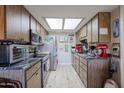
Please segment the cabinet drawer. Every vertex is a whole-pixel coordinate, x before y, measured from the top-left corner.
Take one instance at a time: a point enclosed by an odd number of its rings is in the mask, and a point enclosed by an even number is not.
[[[80,69],[80,77],[82,77],[86,79],[87,79],[87,71],[86,71],[81,68]]]
[[[82,82],[83,82],[86,87],[87,87],[87,72],[85,71],[80,70],[80,78]]]
[[[27,88],[41,88],[41,69],[39,69],[39,70],[35,72],[33,76],[27,81]]]
[[[81,57],[80,62],[81,62],[86,65],[87,65],[87,60],[86,60],[82,58]]]
[[[87,65],[86,65],[81,62],[80,63],[80,68],[85,69],[83,70],[87,71]]]
[[[41,69],[41,62],[39,62],[33,66],[26,71],[26,80],[28,80],[40,67]]]

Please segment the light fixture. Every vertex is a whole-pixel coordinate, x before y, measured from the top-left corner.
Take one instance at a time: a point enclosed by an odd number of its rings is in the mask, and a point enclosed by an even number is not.
[[[65,29],[71,29],[69,30],[73,29],[72,30],[76,28],[78,26],[82,19],[65,19],[64,28]]]
[[[76,28],[82,20],[82,18],[45,18],[45,19],[51,30],[72,30],[76,29]]]
[[[63,19],[61,18],[45,18],[45,19],[47,22],[50,28],[54,30],[55,29],[62,29]]]

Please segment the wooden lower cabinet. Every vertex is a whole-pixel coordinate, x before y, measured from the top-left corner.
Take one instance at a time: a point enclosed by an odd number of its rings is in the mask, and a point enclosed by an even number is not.
[[[40,80],[42,80],[41,77],[42,77],[41,72],[41,61],[38,62],[30,67],[26,69],[12,69],[4,70],[0,70],[0,77],[7,78],[14,80],[17,80],[21,82],[22,83],[22,87],[25,88],[41,88],[41,86],[43,82]]]
[[[87,86],[87,71],[86,71],[80,67],[80,78],[84,84],[85,86],[86,88]]]
[[[33,76],[26,82],[27,84],[27,88],[41,88],[41,69],[39,69],[39,70],[35,72]]]
[[[87,67],[86,62],[88,61],[82,58],[80,58],[80,74],[79,74],[81,79],[85,86],[86,88],[87,86]]]
[[[71,56],[73,57],[71,57],[72,59],[71,58],[73,68],[74,66],[74,54],[73,51]]]
[[[80,70],[79,71],[80,63],[79,64],[80,57],[78,55],[74,54],[74,67],[77,73],[79,74]]]
[[[73,63],[75,62],[75,66],[74,64],[73,66],[78,74],[81,80],[85,86],[85,87],[92,88],[101,88],[104,86],[104,82],[107,81],[105,80],[109,78],[109,71],[110,59],[94,59],[96,58],[92,59],[86,59],[82,57],[79,55],[77,54],[79,53],[74,53],[74,56],[71,56],[75,59]],[[80,60],[77,59],[79,58]]]
[[[26,71],[26,87],[29,88],[41,88],[41,62],[40,62],[36,64],[30,68]]]
[[[104,82],[109,78],[109,71],[110,59],[96,59],[92,60],[88,60],[88,87],[93,88],[102,88],[104,86]]]

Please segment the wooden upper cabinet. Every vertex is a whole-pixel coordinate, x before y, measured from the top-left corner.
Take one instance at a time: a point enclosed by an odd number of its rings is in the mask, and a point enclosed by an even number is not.
[[[40,32],[42,33],[40,33],[42,37],[43,36],[44,36],[48,34],[46,30],[41,26]]]
[[[108,12],[100,12],[99,15],[99,42],[110,42],[110,37],[111,39],[110,34],[111,36],[110,25],[110,13]]]
[[[31,15],[31,30],[33,33],[37,33],[37,22]]]
[[[87,29],[86,24],[82,29],[82,37],[86,37],[87,35]]]
[[[37,32],[39,36],[41,33],[41,26],[37,21]]]
[[[44,30],[42,26],[40,28],[40,35],[43,36],[44,34]]]
[[[37,22],[35,18],[31,16],[29,12],[23,7],[25,6],[17,5],[0,5],[0,40],[6,40],[4,39],[11,40],[15,40],[13,41],[17,40],[22,42],[23,41],[29,42],[30,40],[30,28],[32,32],[36,34],[41,34],[41,25]],[[43,33],[47,34],[45,32]],[[46,30],[42,30],[44,31]]]
[[[21,35],[23,40],[27,42],[29,42],[29,31],[30,29],[29,24],[30,20],[29,22],[30,16],[30,15],[27,10],[23,7],[22,8],[22,22],[21,20],[22,24]]]
[[[5,23],[4,18],[5,20],[4,15],[5,17],[4,12],[4,6],[2,5],[0,5],[0,39],[4,39],[5,37],[5,31],[4,27]]]
[[[87,41],[88,43],[92,42],[92,26],[90,21],[87,25]]]
[[[99,39],[98,34],[98,30],[99,32],[98,25],[98,16],[96,16],[96,17],[92,19],[92,42],[98,42],[98,37]]]
[[[20,40],[21,38],[20,34],[21,30],[21,6],[11,5],[7,5],[6,8],[6,39],[10,39],[14,40],[12,39],[16,40]]]
[[[87,37],[87,42],[90,43],[99,43],[97,42],[104,43],[109,42],[111,41],[111,37],[110,22],[111,24],[110,20],[111,16],[110,17],[110,12],[99,12],[99,13],[95,15],[97,16],[95,16],[90,20],[92,21],[90,21],[86,24],[77,32],[78,34],[77,33],[78,37],[76,38],[78,38],[82,40],[82,39],[86,39]]]

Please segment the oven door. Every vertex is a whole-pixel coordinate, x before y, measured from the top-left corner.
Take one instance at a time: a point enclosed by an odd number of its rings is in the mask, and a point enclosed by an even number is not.
[[[45,61],[43,64],[42,62],[42,67],[43,79],[44,80],[47,74],[47,63]]]
[[[26,57],[26,48],[24,46],[20,45],[11,45],[10,48],[10,64],[18,62],[24,60]]]

